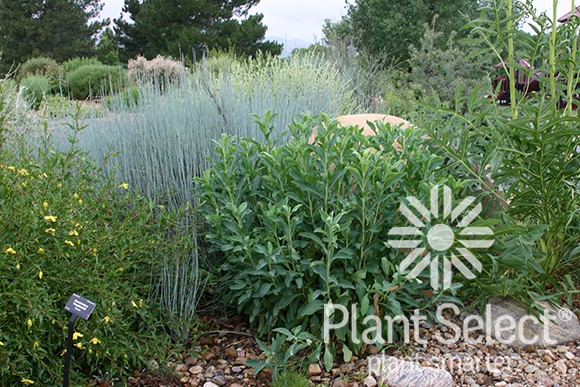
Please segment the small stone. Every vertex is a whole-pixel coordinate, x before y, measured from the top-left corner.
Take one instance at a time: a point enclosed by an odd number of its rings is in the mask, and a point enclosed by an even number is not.
[[[211,379],[211,383],[212,382],[219,386],[223,386],[227,384],[227,382],[226,378],[222,375],[217,375]]]
[[[193,375],[198,375],[203,373],[203,367],[199,366],[194,366],[188,369],[189,373]]]
[[[226,348],[224,351],[228,357],[234,358],[238,357],[237,352],[235,349],[231,348]]]
[[[536,366],[529,364],[531,365],[526,366],[524,369],[525,372],[529,374],[534,373],[537,369],[537,367]]]
[[[153,359],[152,359],[148,362],[149,368],[151,371],[155,371],[159,369],[159,365],[158,362]]]
[[[189,382],[190,378],[186,376],[185,376],[181,378],[179,382],[182,384],[185,384]]]
[[[243,365],[249,360],[245,357],[238,357],[234,360],[234,364],[239,365]]]
[[[544,361],[549,364],[552,364],[554,361],[552,357],[548,355],[545,355],[543,358]]]
[[[240,373],[242,372],[242,368],[239,366],[235,366],[231,368],[231,370],[232,372],[238,374],[236,373]]]
[[[219,387],[219,386],[212,382],[208,381],[209,382],[205,382],[203,386],[204,387]]]
[[[207,352],[203,355],[203,359],[207,361],[214,359],[217,356],[214,353],[210,351],[211,352]]]
[[[375,387],[378,385],[377,382],[373,376],[369,375],[364,379],[363,384],[366,387]]]
[[[189,366],[193,366],[197,364],[198,359],[196,357],[190,356],[185,359],[185,364]]]
[[[309,376],[313,376],[321,374],[322,371],[320,367],[317,363],[313,363],[308,366],[308,374]]]
[[[311,382],[316,383],[318,383],[322,381],[322,377],[319,375],[314,375],[316,376],[311,376],[310,378]]]
[[[537,379],[538,385],[546,387],[551,387],[555,384],[553,380],[546,376],[542,376],[538,378]]]
[[[564,360],[563,359],[559,359],[554,365],[554,366],[560,373],[565,374],[567,373],[568,368]]]
[[[576,357],[575,356],[572,352],[568,351],[563,355],[567,358],[567,359],[572,360]]]
[[[229,386],[232,387],[245,387],[242,385],[237,383],[233,383]]]
[[[187,372],[188,370],[188,366],[184,364],[179,364],[175,367],[175,371],[178,372]]]
[[[496,387],[504,387],[508,384],[504,381],[499,382],[495,383],[494,387],[495,386]]]
[[[139,383],[139,380],[137,378],[133,377],[128,377],[127,380],[129,383],[130,384],[135,384]]]
[[[348,383],[347,383],[341,378],[337,378],[339,379],[334,380],[332,384],[332,387],[349,387]]]
[[[380,352],[379,348],[374,345],[369,345],[366,350],[366,353],[370,355],[375,355],[379,353],[381,353]]]
[[[561,353],[565,353],[565,352],[569,351],[569,347],[563,345],[559,345],[556,347],[556,351]]]

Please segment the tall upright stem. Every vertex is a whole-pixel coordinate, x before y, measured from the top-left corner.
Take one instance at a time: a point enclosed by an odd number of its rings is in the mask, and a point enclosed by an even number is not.
[[[509,0],[507,3],[507,12],[508,22],[507,26],[508,30],[508,58],[507,58],[509,69],[510,104],[512,115],[512,119],[516,119],[518,115],[516,96],[516,85],[515,72],[514,65],[516,60],[515,56],[514,43],[514,30],[513,21],[511,17],[513,13],[513,0]]]
[[[578,29],[577,24],[571,24],[575,26],[571,33],[572,33],[571,40],[571,59],[568,71],[567,82],[567,104],[566,111],[567,115],[571,115],[573,108],[573,95],[575,87],[578,81],[578,65],[577,61],[578,37]],[[571,0],[571,6],[572,6],[570,22],[572,23],[574,22],[573,18],[575,14],[576,10],[575,0]]]
[[[550,90],[551,98],[556,98],[556,83],[555,79],[556,69],[556,56],[555,52],[556,48],[557,28],[557,6],[558,0],[552,0],[553,7],[552,18],[552,28],[549,47],[550,51],[549,63],[550,67]]]

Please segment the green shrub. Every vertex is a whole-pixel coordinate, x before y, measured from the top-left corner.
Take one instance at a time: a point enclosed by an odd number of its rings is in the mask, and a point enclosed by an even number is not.
[[[68,60],[63,63],[64,70],[67,74],[72,72],[79,68],[79,67],[91,65],[104,65],[96,58],[81,57],[77,57]]]
[[[59,67],[58,63],[54,60],[50,58],[42,57],[36,57],[28,60],[21,65],[18,70],[16,80],[19,81],[25,78],[30,75],[39,75],[48,76],[56,71],[54,70]]]
[[[175,239],[170,242],[166,230],[173,227],[171,218],[147,201],[133,195],[125,184],[119,184],[105,178],[84,153],[74,147],[65,153],[41,144],[37,149],[21,148],[17,155],[4,146],[0,153],[0,266],[0,378],[3,385],[18,385],[27,380],[43,385],[57,385],[61,383],[69,313],[62,309],[72,293],[78,293],[96,302],[96,308],[89,321],[79,320],[76,325],[71,380],[73,385],[81,385],[100,372],[122,377],[142,367],[151,359],[161,360],[167,345],[167,337],[156,318],[157,310],[149,299],[151,277],[162,255],[171,253]]]
[[[208,222],[208,238],[225,259],[220,269],[220,279],[225,285],[224,299],[249,316],[261,336],[281,326],[280,334],[301,337],[288,331],[296,326],[322,340],[323,306],[329,302],[350,305],[358,304],[357,322],[370,315],[394,316],[419,307],[428,311],[437,298],[447,296],[442,292],[431,300],[423,296],[421,291],[430,289],[429,273],[423,273],[418,281],[410,280],[396,269],[405,256],[387,245],[389,228],[405,223],[398,210],[401,199],[411,195],[426,203],[433,185],[445,183],[456,193],[465,193],[465,186],[450,175],[438,172],[444,159],[431,153],[429,142],[418,128],[398,129],[377,125],[377,136],[366,137],[355,127],[339,127],[336,122],[307,118],[290,126],[291,138],[285,145],[277,145],[270,137],[269,117],[260,124],[267,141],[263,144],[249,138],[240,139],[224,135],[217,145],[215,162],[197,182],[200,194],[200,211]],[[344,355],[361,353],[362,344],[350,341],[352,329],[348,326],[339,330],[325,349],[325,362],[328,367],[336,353],[335,341],[345,345]],[[313,126],[318,128],[315,145],[308,142]],[[392,147],[396,137],[403,146],[400,152]],[[454,277],[457,287],[462,281]],[[359,326],[358,335],[365,329]]]
[[[29,101],[31,105],[34,109],[38,109],[40,107],[41,103],[45,97],[50,93],[51,88],[50,81],[46,76],[32,75],[23,79],[20,84],[24,89],[24,94]]]
[[[70,94],[73,98],[80,99],[86,99],[91,97],[110,94],[116,91],[121,90],[126,83],[126,73],[123,67],[102,65],[86,65],[80,67],[73,71],[67,74],[66,79]]]

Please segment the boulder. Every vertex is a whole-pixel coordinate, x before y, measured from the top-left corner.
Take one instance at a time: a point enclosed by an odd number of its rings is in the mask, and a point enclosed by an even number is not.
[[[369,369],[370,373],[376,377],[379,381],[388,386],[395,387],[451,387],[455,385],[452,376],[448,371],[431,367],[420,366],[412,362],[401,360],[391,356],[378,355],[380,356],[373,356],[368,359]]]

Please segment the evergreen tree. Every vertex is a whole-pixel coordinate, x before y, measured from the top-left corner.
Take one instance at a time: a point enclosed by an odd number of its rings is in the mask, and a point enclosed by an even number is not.
[[[160,54],[177,58],[183,56],[197,59],[210,50],[233,48],[236,53],[244,55],[253,55],[259,50],[278,55],[283,47],[276,43],[263,40],[267,27],[262,24],[262,15],[248,15],[249,9],[260,1],[258,0],[125,0],[123,11],[129,15],[131,22],[121,18],[115,20],[115,30],[121,50],[121,59],[125,61],[139,54],[150,59]]]
[[[110,21],[90,21],[98,17],[103,6],[101,0],[0,0],[0,74],[32,57],[39,56],[46,56],[61,62],[76,56],[88,56],[93,54],[95,45],[94,39],[98,33]]]

